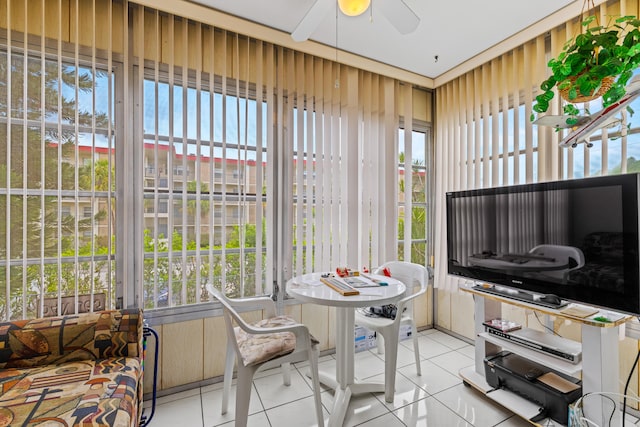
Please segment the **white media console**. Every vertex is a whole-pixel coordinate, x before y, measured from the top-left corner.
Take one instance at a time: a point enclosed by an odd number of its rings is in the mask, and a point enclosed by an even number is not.
[[[562,309],[553,309],[489,293],[470,287],[461,287],[460,290],[474,295],[475,313],[475,365],[461,370],[459,374],[465,382],[482,392],[488,397],[520,416],[532,422],[540,414],[540,406],[506,389],[495,390],[486,382],[484,360],[486,356],[495,354],[502,350],[507,350],[526,358],[549,367],[564,374],[582,379],[582,393],[602,392],[619,393],[620,389],[619,382],[618,343],[619,327],[632,318],[631,316],[608,312],[606,314],[610,321],[606,322],[595,320],[601,313],[584,318],[562,313]],[[575,364],[540,352],[486,333],[483,322],[501,317],[501,303],[509,304],[580,323],[582,332],[582,362]],[[612,425],[620,425],[621,411],[615,413],[610,425],[611,407],[603,404],[604,398],[585,398],[583,402],[584,412],[588,419],[601,426]],[[547,425],[546,421],[539,425]]]

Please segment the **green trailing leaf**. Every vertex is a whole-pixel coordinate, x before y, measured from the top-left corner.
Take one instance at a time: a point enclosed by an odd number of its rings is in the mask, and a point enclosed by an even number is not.
[[[572,115],[576,116],[580,114],[580,110],[573,104],[566,104],[563,109],[564,114],[568,115]]]

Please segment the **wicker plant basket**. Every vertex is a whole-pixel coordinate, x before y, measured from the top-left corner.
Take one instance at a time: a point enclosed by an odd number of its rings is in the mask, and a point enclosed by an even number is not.
[[[611,76],[603,78],[602,83],[598,91],[588,96],[582,95],[578,92],[577,98],[570,100],[569,97],[569,88],[566,88],[559,91],[560,94],[563,99],[571,103],[581,103],[593,100],[601,97],[604,93],[608,91],[613,84],[615,80],[614,76]],[[577,76],[573,76],[569,78],[573,84],[577,78]]]

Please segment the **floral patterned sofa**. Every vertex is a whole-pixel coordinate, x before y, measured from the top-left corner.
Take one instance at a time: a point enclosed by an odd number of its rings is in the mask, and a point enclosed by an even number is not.
[[[124,309],[0,323],[0,426],[107,426],[111,427],[138,426],[141,420],[143,389],[143,328],[142,311],[137,309]]]

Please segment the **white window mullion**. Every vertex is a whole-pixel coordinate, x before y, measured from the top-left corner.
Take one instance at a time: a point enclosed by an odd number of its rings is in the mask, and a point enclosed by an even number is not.
[[[74,250],[73,270],[74,284],[74,314],[78,309],[79,279],[78,273],[80,268],[78,258],[80,238],[79,226],[80,214],[79,177],[80,160],[79,155],[79,102],[79,97],[80,93],[79,86],[80,82],[79,75],[80,74],[79,53],[80,44],[79,39],[79,30],[75,30],[74,49],[74,90],[75,94],[74,99],[74,142],[75,146],[74,155],[74,183],[73,187],[74,195],[74,204],[75,212],[73,244]],[[75,13],[73,17],[75,28],[79,29],[79,0],[75,0]]]
[[[242,95],[240,81],[243,74],[240,68],[240,56],[241,52],[240,39],[236,34],[235,38],[236,52],[236,91],[237,141],[237,160],[236,165],[237,187],[237,201],[236,211],[234,215],[238,232],[239,246],[239,265],[238,280],[240,284],[242,297],[246,295],[247,272],[245,266],[246,255],[245,222],[247,218],[246,211],[247,204],[246,197],[246,175],[243,170],[246,165],[247,155],[247,147],[246,140],[247,136],[248,106],[248,81],[246,81],[245,88],[245,105],[243,110],[241,105]],[[246,65],[249,66],[250,40],[246,36]],[[244,113],[244,127],[243,124],[243,118],[241,113]],[[248,69],[246,72],[245,76],[248,76]]]
[[[275,249],[276,279],[281,289],[280,295],[284,297],[284,283],[293,276],[289,256],[292,252],[293,233],[290,227],[291,221],[287,222],[291,211],[286,209],[284,200],[290,192],[290,186],[288,180],[292,153],[288,151],[288,135],[287,131],[289,124],[287,120],[291,114],[285,114],[285,109],[290,109],[290,103],[285,105],[286,100],[284,96],[284,82],[286,73],[284,51],[282,47],[274,47],[274,57],[272,61],[275,66],[271,67],[275,83],[274,94],[277,122],[270,124],[269,129],[275,126],[274,140],[275,144],[270,147],[271,153],[275,154],[275,170],[270,169],[271,175],[274,179],[273,184],[276,189],[273,199],[275,203],[270,211],[276,225],[277,235],[272,237]]]
[[[5,238],[6,257],[5,262],[5,279],[6,311],[5,315],[6,319],[12,319],[11,288],[11,267],[10,263],[11,255],[11,235],[9,231],[11,223],[11,174],[12,130],[12,72],[7,72],[6,94],[7,116],[7,139],[6,143],[7,157],[6,181],[7,185],[5,216],[5,230],[7,230]],[[11,2],[7,0],[6,4],[7,34],[7,69],[10,70],[12,62],[12,37]]]
[[[323,236],[332,236],[330,240],[326,238],[322,238],[322,263],[318,266],[322,270],[330,270],[332,266],[331,252],[333,244],[336,239],[332,232],[333,220],[333,201],[332,192],[334,181],[336,174],[327,172],[332,171],[333,157],[333,152],[332,148],[334,123],[335,123],[333,106],[335,97],[333,64],[330,60],[325,60],[323,70],[323,120],[322,153],[323,153],[321,170],[326,171],[323,178],[322,193],[323,230],[324,232]]]
[[[24,319],[27,315],[28,288],[27,279],[27,259],[28,255],[27,234],[27,207],[28,199],[26,190],[28,186],[28,162],[26,161],[28,153],[27,151],[28,143],[28,128],[27,124],[28,120],[27,112],[28,86],[28,63],[29,61],[27,48],[28,44],[28,11],[26,0],[23,4],[25,15],[23,38],[23,82],[22,86],[23,92],[22,96],[23,100],[22,108],[24,116],[22,117],[23,125],[23,139],[22,143],[23,147],[23,174],[22,181],[23,193],[22,202],[23,208],[22,215],[23,221],[22,234],[22,305],[22,316]],[[11,66],[6,69],[10,70]],[[9,231],[9,227],[5,230]]]
[[[342,233],[344,237],[343,244],[344,265],[357,269],[361,263],[360,242],[363,238],[360,220],[363,216],[362,199],[362,176],[361,172],[362,146],[360,127],[358,119],[358,71],[351,67],[345,67],[344,77],[346,85],[342,85],[342,90],[346,92],[345,107],[342,111],[340,116],[346,115],[346,120],[341,123],[345,124],[341,142],[345,161],[342,166],[346,180],[345,192],[343,194],[343,208],[346,212],[344,225]]]
[[[304,273],[303,267],[304,251],[304,226],[303,228],[305,200],[308,192],[307,188],[308,184],[304,179],[304,87],[304,54],[295,54],[293,58],[294,65],[292,76],[292,81],[295,81],[295,85],[290,94],[295,94],[296,124],[296,130],[295,143],[296,152],[294,156],[296,160],[295,163],[296,181],[294,198],[295,202],[295,225],[296,257],[295,270],[296,274],[300,274]],[[290,99],[290,103],[295,100]]]
[[[315,211],[315,227],[312,238],[315,245],[315,252],[313,267],[313,271],[324,271],[325,245],[329,246],[325,236],[327,232],[325,225],[327,216],[324,209],[325,193],[325,176],[330,174],[325,174],[324,164],[326,155],[325,151],[324,122],[325,113],[324,108],[325,103],[324,80],[325,61],[317,59],[314,74],[314,100],[313,104],[314,118],[314,134],[313,138],[314,142],[313,148],[314,158],[314,169],[316,173],[314,182],[316,186],[315,199],[313,206]]]
[[[255,278],[256,294],[260,295],[265,294],[270,286],[269,282],[264,283],[263,264],[263,247],[262,243],[263,239],[263,206],[262,189],[264,184],[263,175],[263,110],[263,76],[264,60],[263,51],[264,43],[259,40],[255,40],[256,48],[254,60],[256,68],[256,88],[255,92],[256,104],[256,131],[255,140],[256,144],[255,167],[255,174],[256,178],[255,189],[256,198],[254,207],[256,228],[255,249],[255,265],[253,273]],[[266,182],[271,185],[271,180]]]
[[[275,257],[277,253],[277,249],[273,229],[277,224],[275,218],[275,209],[276,203],[275,198],[277,187],[277,179],[275,173],[274,167],[268,165],[277,165],[275,151],[274,149],[276,141],[274,133],[274,109],[273,105],[275,100],[273,87],[274,79],[274,48],[272,44],[267,44],[266,49],[266,97],[264,101],[266,101],[266,162],[264,162],[267,183],[266,192],[266,243],[266,286],[268,291],[273,291],[272,287],[274,282],[277,278],[274,271],[277,264]],[[260,87],[258,99],[261,105],[263,101],[262,94],[262,87]],[[262,154],[258,156],[262,166]]]
[[[405,175],[404,196],[405,202],[404,211],[404,236],[403,253],[404,261],[411,262],[412,223],[413,199],[412,201],[413,173],[413,121],[412,123],[413,111],[412,88],[408,85],[401,86],[404,90],[404,145],[405,152],[404,165]]]
[[[384,262],[380,242],[381,236],[384,231],[381,220],[384,215],[380,187],[380,179],[387,179],[383,169],[384,146],[383,142],[382,134],[379,130],[382,123],[382,110],[380,92],[381,92],[380,77],[375,73],[371,78],[370,86],[372,94],[372,110],[370,116],[371,121],[368,126],[371,144],[370,156],[371,156],[370,176],[369,180],[365,181],[371,184],[369,191],[371,209],[372,213],[371,244],[370,257],[367,256],[365,265],[371,270]],[[365,135],[365,142],[368,140]]]
[[[107,252],[109,260],[107,264],[108,289],[106,305],[112,308],[113,304],[112,298],[113,292],[113,280],[114,270],[112,261],[114,248],[111,237],[115,226],[112,216],[114,199],[112,190],[113,182],[112,165],[116,162],[113,153],[115,131],[112,126],[115,115],[113,94],[114,90],[113,75],[113,3],[109,2],[107,8],[107,74],[107,94],[108,103],[107,112],[107,156],[109,168],[107,174],[107,186],[108,190],[107,205],[107,210],[109,217],[107,224],[107,233],[109,237],[107,244]]]
[[[41,179],[40,188],[40,211],[45,213],[46,204],[45,189],[44,180],[45,182],[46,164],[45,160],[46,156],[46,104],[45,100],[46,88],[46,46],[45,41],[46,25],[45,0],[41,1],[41,28],[42,28],[40,40],[40,112],[41,110],[40,119],[40,175]],[[46,288],[44,263],[40,261],[39,276],[40,283],[38,309],[37,313],[40,315],[44,312],[44,301]],[[42,231],[40,234],[40,257],[42,261],[45,257],[45,233],[44,233],[46,222],[45,215],[40,215],[40,227]],[[10,24],[7,28],[11,28]],[[10,87],[10,83],[6,86]]]
[[[57,133],[58,137],[57,146],[57,164],[59,165],[57,169],[57,210],[59,214],[57,221],[57,281],[58,285],[57,294],[58,301],[57,306],[57,312],[61,313],[61,303],[62,265],[61,259],[62,245],[62,229],[60,212],[62,212],[62,174],[61,167],[63,159],[62,156],[62,144],[60,140],[62,133],[62,97],[58,95],[57,111],[58,115],[57,120]],[[58,23],[57,46],[57,84],[58,94],[62,94],[62,20]],[[62,18],[62,0],[58,0],[58,16]]]
[[[306,131],[304,153],[305,151],[304,166],[306,179],[305,198],[305,215],[306,219],[305,228],[306,255],[305,272],[313,272],[313,268],[314,254],[316,249],[312,233],[315,220],[314,215],[315,195],[317,187],[315,180],[315,159],[314,152],[315,142],[313,138],[314,110],[313,101],[314,97],[313,88],[313,79],[314,73],[313,60],[312,56],[304,55],[305,69],[304,75],[305,81],[304,99],[306,100],[306,107],[303,111],[306,117]]]
[[[96,116],[97,112],[96,103],[96,81],[97,77],[96,60],[96,0],[92,0],[91,5],[91,74],[92,78],[91,93],[91,174],[90,187],[91,191],[90,204],[91,215],[90,224],[91,233],[90,242],[90,252],[91,256],[90,261],[90,269],[92,278],[97,276],[95,254],[97,249],[95,235],[98,228],[95,221],[95,214],[98,210],[97,201],[95,196],[96,186],[96,163],[97,158],[96,153]],[[94,311],[95,281],[91,279],[89,292],[90,296],[90,311]],[[110,75],[108,70],[107,75]],[[108,167],[110,170],[110,163]]]
[[[182,67],[182,151],[181,172],[180,176],[182,181],[181,191],[182,221],[181,227],[182,235],[181,258],[180,262],[182,267],[181,300],[182,305],[187,303],[187,285],[188,281],[187,272],[188,261],[187,252],[187,244],[189,235],[188,228],[188,166],[187,162],[188,156],[188,140],[189,122],[188,118],[189,108],[188,95],[189,89],[188,85],[189,75],[189,34],[188,32],[189,24],[187,19],[181,19],[182,33],[182,44],[179,49],[182,53],[181,63]],[[176,170],[172,170],[172,177],[176,176]]]
[[[340,64],[334,64],[333,70],[334,76],[333,80],[337,82],[338,87],[334,89],[335,96],[332,99],[331,124],[331,170],[335,172],[332,175],[332,183],[331,228],[332,243],[331,256],[331,265],[344,266],[346,260],[341,257],[342,253],[341,240],[346,237],[341,237],[342,231],[340,228],[342,207],[339,205],[340,197],[340,188],[345,188],[342,178],[343,172],[339,167],[342,155],[340,142],[341,134],[341,93]]]
[[[213,249],[215,245],[215,210],[216,208],[213,196],[216,191],[215,172],[214,173],[215,157],[215,134],[214,130],[215,116],[215,59],[216,55],[215,42],[215,28],[209,28],[210,60],[208,65],[209,89],[210,94],[209,99],[209,154],[209,181],[210,185],[208,199],[209,206],[208,221],[208,263],[209,267],[208,282],[214,284],[214,256]]]
[[[221,159],[222,177],[222,200],[220,205],[221,209],[221,216],[220,220],[222,253],[220,259],[221,265],[226,266],[227,228],[226,214],[227,202],[227,119],[227,75],[226,75],[228,56],[227,48],[228,38],[228,32],[223,30],[222,35],[222,51],[219,58],[224,58],[221,65],[222,71],[221,75],[222,85],[222,153]],[[221,274],[222,292],[226,292],[227,281],[226,268],[222,268]]]
[[[293,226],[295,221],[294,212],[296,192],[294,194],[294,163],[295,159],[294,146],[294,115],[293,111],[296,107],[294,96],[295,86],[295,56],[293,51],[280,49],[279,54],[281,71],[278,75],[277,86],[279,90],[278,106],[282,106],[277,115],[281,122],[279,129],[279,140],[283,142],[278,145],[279,167],[279,175],[281,184],[279,185],[280,203],[277,208],[278,216],[280,220],[278,229],[284,231],[279,236],[280,240],[278,250],[278,256],[282,261],[286,279],[301,273],[293,263],[293,243],[296,237]],[[288,205],[286,199],[291,200]]]
[[[235,139],[232,143],[235,147],[235,153],[234,166],[229,166],[232,170],[232,180],[234,191],[233,191],[235,200],[231,204],[231,211],[235,213],[236,218],[232,218],[232,227],[238,226],[237,218],[237,214],[242,207],[242,192],[240,174],[241,154],[240,150],[241,144],[241,137],[242,128],[241,113],[240,64],[240,44],[238,34],[233,34],[233,44],[234,48],[233,55],[233,64],[231,77],[234,85],[233,89],[235,98],[235,116],[236,120],[234,124],[235,134]],[[238,271],[234,275],[237,282],[236,284],[239,288],[240,296],[245,296],[245,284],[243,272],[243,250],[244,244],[242,227],[237,227],[239,245],[237,257],[238,261]]]
[[[196,71],[196,121],[195,119],[196,133],[196,153],[194,163],[194,180],[196,184],[195,195],[195,213],[194,224],[195,222],[194,234],[196,251],[195,258],[196,271],[195,284],[195,302],[200,304],[201,272],[200,266],[202,265],[201,248],[201,232],[202,228],[201,224],[202,208],[201,198],[202,196],[202,176],[201,172],[203,155],[202,151],[201,134],[201,127],[202,110],[201,106],[202,98],[202,55],[200,54],[203,50],[202,45],[202,27],[201,23],[197,22],[195,35],[196,39]]]
[[[173,265],[174,259],[173,240],[174,214],[173,216],[174,200],[174,184],[173,179],[174,157],[175,149],[174,144],[175,140],[174,136],[175,122],[174,112],[175,108],[174,84],[175,80],[175,60],[174,56],[175,50],[175,17],[169,15],[168,20],[168,42],[174,45],[169,48],[167,53],[168,59],[168,113],[168,136],[167,159],[167,168],[166,172],[167,178],[168,195],[167,208],[167,247],[168,257],[167,288],[169,305],[173,304]]]
[[[161,174],[160,171],[161,160],[159,150],[159,123],[160,119],[159,110],[159,95],[160,97],[159,85],[160,79],[159,64],[161,56],[161,43],[156,42],[156,48],[154,58],[154,78],[153,82],[154,98],[153,113],[154,111],[154,135],[152,183],[153,182],[153,271],[158,271],[160,246],[159,219],[159,209],[160,205],[159,194]],[[159,274],[153,274],[153,307],[157,307],[159,296],[158,290],[159,282]],[[161,23],[159,11],[155,10],[155,25],[154,29],[156,34],[155,41],[161,40]],[[169,299],[167,304],[171,305],[171,300]],[[168,210],[168,201],[166,201]],[[166,154],[170,153],[169,149]]]
[[[371,73],[359,72],[358,91],[358,124],[359,136],[358,143],[361,157],[358,161],[360,165],[360,181],[362,185],[359,192],[361,194],[360,207],[361,211],[360,226],[361,239],[358,242],[359,246],[358,251],[359,255],[358,260],[358,264],[354,268],[359,269],[368,264],[370,252],[371,220],[371,212],[370,195],[369,191],[372,177],[370,173],[371,165],[369,156],[373,148],[372,144],[370,128],[371,118]]]
[[[138,71],[131,76],[134,90],[131,91],[133,98],[131,103],[133,110],[133,127],[130,133],[133,137],[132,141],[136,142],[131,149],[132,155],[132,166],[131,170],[133,186],[132,217],[133,229],[131,241],[133,257],[136,261],[132,268],[132,282],[125,285],[127,289],[125,293],[128,299],[126,307],[143,306],[142,301],[144,297],[145,263],[144,231],[145,227],[144,208],[145,204],[144,193],[145,180],[144,161],[146,150],[144,142],[144,121],[145,115],[144,110],[145,104],[144,100],[145,66],[144,61],[140,61],[129,69]],[[133,20],[134,26],[132,30],[135,45],[132,49],[139,58],[145,58],[145,11],[143,7],[136,7],[132,10],[134,15]]]

